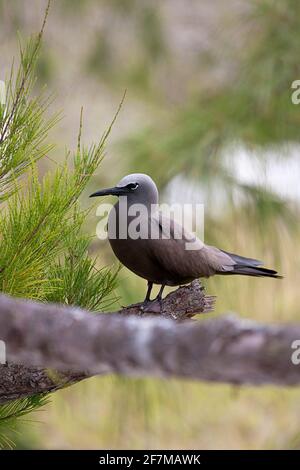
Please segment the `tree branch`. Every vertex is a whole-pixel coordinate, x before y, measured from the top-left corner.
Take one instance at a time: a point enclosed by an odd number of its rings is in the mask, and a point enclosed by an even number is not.
[[[27,367],[23,365],[13,364],[8,363],[4,365],[0,365],[0,403],[5,403],[12,400],[30,396],[38,394],[42,394],[55,391],[78,382],[88,377],[85,373],[72,371],[58,372],[39,367]]]
[[[147,304],[141,303],[133,304],[124,308],[117,313],[124,315],[132,315],[147,316],[155,314],[158,314],[166,318],[170,318],[174,320],[184,320],[193,317],[195,314],[211,312],[213,310],[215,301],[215,296],[209,296],[204,294],[204,288],[197,279],[189,285],[180,287],[166,296],[161,302],[157,301],[153,301]]]
[[[293,365],[291,358],[293,341],[300,338],[300,325],[290,326],[266,326],[232,317],[225,317],[211,320],[178,322],[157,315],[141,318],[131,312],[146,314],[139,304],[112,314],[92,314],[75,307],[67,307],[10,298],[3,295],[0,299],[0,339],[6,342],[8,365],[1,365],[0,401],[55,390],[92,375],[115,373],[127,375],[175,376],[184,378],[241,384],[266,384],[291,385],[300,384],[300,366]],[[162,310],[166,316],[181,312],[177,319],[184,319],[184,307],[187,317],[196,311],[197,297],[199,302],[198,311],[204,311],[208,307],[202,290],[196,282],[173,293],[163,302]],[[60,372],[45,372],[46,367]]]
[[[70,385],[94,375],[86,371],[82,372],[67,371],[59,372],[46,367],[32,367],[33,362],[29,361],[29,367],[21,364],[8,363],[5,365],[0,365],[0,403],[4,403],[10,400],[37,394],[51,392]],[[134,304],[123,308],[115,313],[126,316],[130,315],[147,316],[159,312],[163,317],[181,320],[190,317],[196,313],[205,313],[213,309],[215,298],[204,294],[204,288],[197,280],[189,286],[181,287],[164,298],[161,304],[157,302],[152,302],[146,306],[142,303]],[[7,306],[6,300],[10,300],[10,306],[13,300],[5,296],[0,296],[0,340],[3,339],[3,330],[1,327],[1,320],[4,319],[7,312],[3,313],[3,303]],[[25,306],[29,311],[39,305],[26,301],[18,301],[15,305],[17,311],[23,311]],[[7,343],[8,355],[8,360],[11,360],[9,354],[12,350],[12,344]],[[25,335],[28,327],[27,323],[23,331]],[[51,304],[50,309],[55,309],[58,307]],[[33,331],[37,331],[36,324]],[[17,340],[17,332],[14,339]]]

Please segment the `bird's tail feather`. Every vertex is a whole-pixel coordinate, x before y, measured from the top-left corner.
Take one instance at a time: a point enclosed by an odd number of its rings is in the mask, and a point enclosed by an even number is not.
[[[238,265],[245,266],[252,266],[250,267],[258,266],[262,266],[263,264],[263,262],[259,260],[242,256],[232,253],[222,250],[221,251],[227,255],[229,255]]]
[[[262,268],[263,262],[259,261],[260,260],[245,257],[232,253],[221,250],[225,254],[230,256],[230,257],[235,263],[230,270],[219,271],[220,274],[226,274],[230,275],[235,274],[251,276],[260,277],[283,278],[277,272],[277,271],[263,267]]]
[[[235,265],[231,271],[223,272],[220,274],[231,274],[231,275],[235,274],[251,276],[258,277],[266,277],[277,278],[281,279],[283,277],[277,273],[277,271],[270,269],[262,267],[246,265]]]

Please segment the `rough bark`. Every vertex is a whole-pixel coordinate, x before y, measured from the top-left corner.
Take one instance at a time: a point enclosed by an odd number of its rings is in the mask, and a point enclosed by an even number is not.
[[[196,280],[187,286],[183,286],[166,296],[161,302],[157,301],[152,301],[146,304],[140,303],[135,304],[125,307],[117,313],[125,315],[131,315],[148,316],[154,314],[158,314],[163,317],[175,320],[184,320],[193,317],[195,314],[211,312],[213,310],[216,296],[204,295],[204,287]]]
[[[241,384],[265,384],[294,385],[300,383],[300,367],[293,364],[291,360],[293,340],[300,339],[300,325],[290,325],[266,326],[231,317],[200,321],[188,320],[181,322],[155,315],[142,318],[137,315],[128,315],[128,309],[112,314],[91,314],[78,308],[39,303],[0,296],[0,338],[6,342],[8,365],[1,366],[0,402],[12,399],[57,389],[92,375],[115,373],[130,375],[175,376],[184,378]],[[166,317],[169,304],[171,317],[177,309],[176,300],[182,299],[182,305],[177,305],[180,319],[184,318],[183,309],[184,301],[188,317],[197,310],[196,305],[197,296],[204,311],[202,290],[195,283],[188,287],[179,289],[168,298],[165,307],[163,302],[162,309]],[[140,306],[129,307],[146,314]],[[45,372],[44,368],[52,369],[61,373]]]
[[[18,364],[9,362],[4,365],[0,365],[0,403],[4,403],[10,400],[29,396],[34,394],[52,392],[61,388],[71,385],[88,377],[92,374],[87,371],[78,371],[64,370],[59,372],[55,370],[47,363],[47,367],[41,363],[41,367],[34,366],[29,357],[29,366],[19,364],[20,360],[17,360]],[[192,316],[197,313],[205,313],[211,311],[214,305],[215,297],[205,295],[203,286],[197,281],[188,286],[181,287],[164,298],[161,303],[153,302],[147,304],[141,303],[135,304],[125,307],[114,313],[126,316],[131,315],[135,315],[142,317],[158,313],[164,317],[179,320],[183,320]],[[4,330],[1,326],[7,314],[6,309],[8,305],[15,311],[17,315],[22,315],[25,310],[38,309],[43,305],[25,301],[15,301],[4,295],[0,296],[0,340],[4,338]],[[7,360],[11,361],[12,343],[6,342],[7,350]],[[18,331],[12,331],[14,342],[18,341]],[[25,320],[24,331],[24,335],[30,329],[29,324]],[[38,332],[38,324],[35,324],[32,331],[35,336]],[[50,310],[57,310],[57,306],[49,305]],[[72,308],[72,313],[79,311],[80,310]]]
[[[62,372],[52,371],[44,368],[36,367],[27,367],[23,365],[9,363],[4,365],[0,365],[0,403],[5,403],[12,400],[38,394],[43,393],[53,392],[66,386],[71,385],[87,377],[87,374],[80,372],[68,371]]]

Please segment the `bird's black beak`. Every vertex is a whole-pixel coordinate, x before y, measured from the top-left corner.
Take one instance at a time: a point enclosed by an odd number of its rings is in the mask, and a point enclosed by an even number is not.
[[[98,191],[90,195],[89,197],[97,197],[110,195],[117,196],[125,195],[129,193],[130,191],[125,187],[112,187],[114,188],[109,188]]]

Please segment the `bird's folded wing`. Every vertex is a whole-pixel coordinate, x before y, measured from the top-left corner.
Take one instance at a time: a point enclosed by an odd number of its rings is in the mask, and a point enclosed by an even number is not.
[[[207,246],[192,234],[183,229],[180,225],[173,220],[160,215],[160,218],[151,218],[151,225],[154,229],[159,231],[159,238],[149,240],[148,246],[149,251],[149,255],[157,263],[159,263],[162,269],[169,272],[170,278],[187,279],[191,279],[199,277],[208,277],[220,271],[228,271],[232,270],[235,263],[229,255],[214,247]]]

